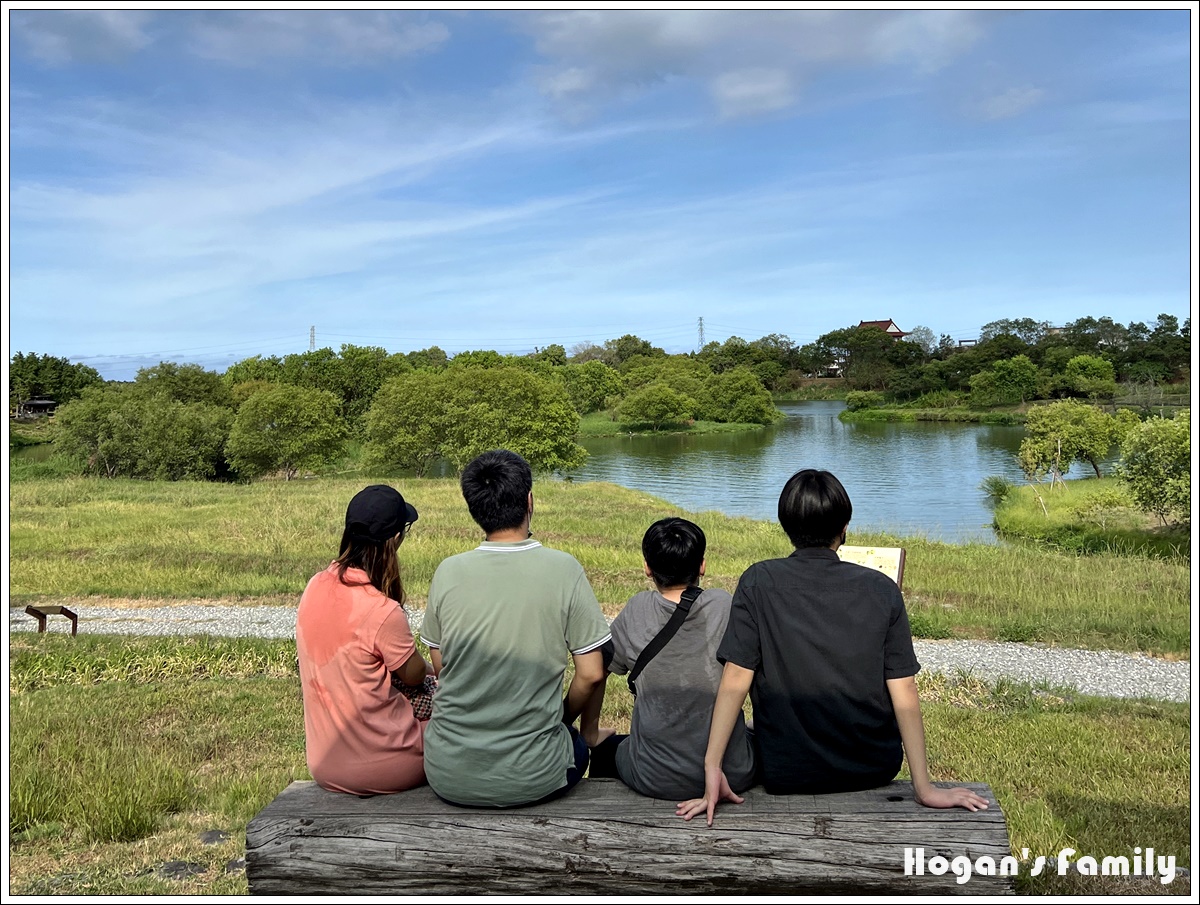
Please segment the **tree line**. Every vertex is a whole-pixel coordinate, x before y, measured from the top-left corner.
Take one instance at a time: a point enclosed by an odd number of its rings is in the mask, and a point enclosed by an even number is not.
[[[140,370],[132,382],[105,382],[93,368],[58,358],[18,353],[11,358],[10,407],[32,396],[51,396],[59,402],[55,444],[88,474],[170,479],[245,479],[276,472],[288,478],[336,460],[349,440],[361,444],[368,464],[425,471],[439,459],[458,467],[486,449],[504,446],[518,451],[541,471],[568,471],[587,455],[576,442],[580,417],[601,411],[630,430],[701,421],[767,424],[780,417],[771,395],[800,387],[834,366],[853,406],[885,397],[948,404],[947,400],[989,405],[1049,398],[1112,396],[1118,380],[1166,381],[1179,377],[1190,357],[1190,323],[1164,314],[1150,327],[1087,317],[1058,329],[1027,318],[987,323],[976,346],[965,348],[920,326],[900,340],[873,326],[841,328],[801,347],[780,333],[749,341],[735,336],[692,353],[672,355],[635,334],[566,349],[556,343],[526,355],[504,355],[488,349],[449,355],[438,347],[393,354],[380,347],[348,345],[282,356],[252,356],[218,373],[197,365],[168,362]]]

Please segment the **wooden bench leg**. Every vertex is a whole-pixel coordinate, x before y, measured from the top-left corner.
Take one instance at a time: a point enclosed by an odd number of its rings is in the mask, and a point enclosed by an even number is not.
[[[68,618],[71,624],[71,636],[76,638],[78,627],[78,617],[75,612],[63,606],[50,606],[41,608],[29,604],[24,611],[36,619],[38,624],[38,633],[46,632],[48,616],[52,614],[59,614]]]

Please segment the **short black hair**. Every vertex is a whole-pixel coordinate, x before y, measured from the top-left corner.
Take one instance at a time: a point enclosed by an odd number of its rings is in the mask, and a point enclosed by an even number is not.
[[[520,526],[526,517],[528,497],[532,489],[532,474],[530,466],[522,456],[508,450],[494,450],[482,454],[467,465],[461,476],[461,488],[471,516],[487,534]]]
[[[683,518],[671,517],[656,521],[645,533],[642,544],[643,557],[651,572],[651,577],[658,588],[671,588],[698,583],[706,548],[706,536],[699,526]]]
[[[778,513],[780,524],[796,548],[830,547],[841,534],[851,518],[852,508],[848,494],[839,480],[831,472],[815,469],[804,469],[797,472],[787,481],[779,498]]]

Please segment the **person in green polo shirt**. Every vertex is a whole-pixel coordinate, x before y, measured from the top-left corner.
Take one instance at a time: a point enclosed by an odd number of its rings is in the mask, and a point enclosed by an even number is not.
[[[532,475],[528,462],[512,451],[496,450],[480,455],[465,468],[460,482],[469,511],[486,535],[478,548],[444,559],[432,580],[421,633],[440,683],[425,737],[425,769],[428,782],[438,796],[452,804],[480,807],[513,807],[558,797],[579,781],[587,767],[588,747],[572,725],[590,696],[606,675],[600,646],[610,639],[609,628],[581,565],[567,553],[543,547],[529,532],[533,510]],[[576,670],[564,702],[561,689],[569,656]]]

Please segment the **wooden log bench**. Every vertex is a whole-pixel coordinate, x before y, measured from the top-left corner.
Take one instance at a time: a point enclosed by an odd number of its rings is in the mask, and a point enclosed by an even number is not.
[[[364,798],[325,791],[312,782],[294,782],[247,825],[246,868],[250,893],[274,895],[357,894],[757,894],[778,895],[828,893],[906,894],[953,893],[977,895],[1012,893],[1012,876],[985,876],[976,871],[962,884],[953,870],[931,871],[960,857],[999,867],[1010,851],[1004,816],[988,785],[966,784],[990,801],[988,811],[930,810],[914,803],[909,782],[861,792],[815,796],[772,796],[755,786],[741,805],[721,804],[711,829],[699,817],[688,823],[674,815],[674,803],[641,797],[616,780],[586,779],[562,799],[533,807],[501,810],[465,809],[444,804],[426,787],[394,795]],[[914,871],[918,856],[925,870]]]

